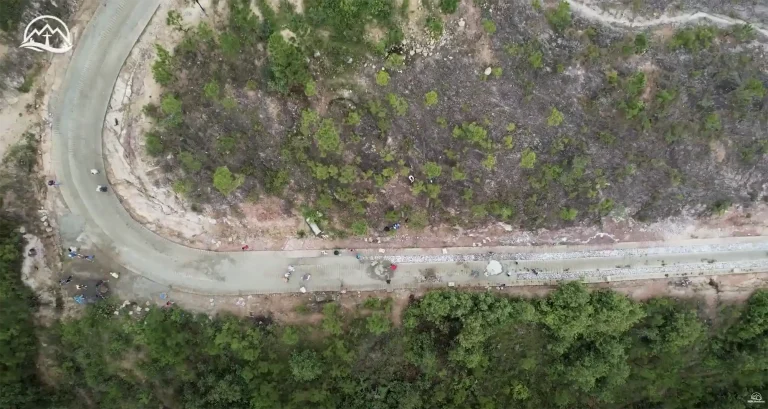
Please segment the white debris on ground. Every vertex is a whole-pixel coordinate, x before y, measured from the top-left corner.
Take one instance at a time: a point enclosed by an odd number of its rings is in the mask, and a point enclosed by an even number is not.
[[[487,265],[485,275],[488,276],[494,276],[502,273],[503,269],[501,264],[500,262],[495,260],[491,260]]]

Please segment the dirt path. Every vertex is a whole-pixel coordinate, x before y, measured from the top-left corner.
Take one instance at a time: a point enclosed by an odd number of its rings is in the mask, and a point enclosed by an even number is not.
[[[619,25],[631,28],[643,28],[661,25],[678,24],[682,24],[700,20],[708,20],[717,25],[724,26],[751,24],[755,29],[755,31],[761,33],[763,36],[768,37],[768,30],[760,25],[742,20],[723,15],[700,12],[676,15],[663,14],[657,18],[649,19],[639,16],[633,16],[631,11],[625,10],[618,11],[613,14],[590,4],[589,1],[580,2],[576,1],[569,1],[572,12],[579,15],[584,18],[602,23],[606,25]]]

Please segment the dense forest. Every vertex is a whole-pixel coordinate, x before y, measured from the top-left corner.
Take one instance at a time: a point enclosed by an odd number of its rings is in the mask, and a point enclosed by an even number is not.
[[[283,408],[409,409],[424,408],[744,408],[751,393],[768,390],[768,290],[757,291],[744,306],[723,307],[714,321],[704,317],[695,304],[665,298],[638,303],[610,290],[591,291],[576,281],[560,286],[546,298],[523,300],[487,292],[434,291],[412,301],[396,326],[391,320],[391,300],[370,298],[353,311],[331,302],[323,305],[321,321],[316,325],[283,325],[264,318],[196,315],[178,308],[154,308],[137,319],[109,302],[89,306],[79,319],[62,320],[50,328],[33,327],[34,297],[19,280],[20,238],[11,221],[0,222],[0,408],[184,408],[188,409]]]

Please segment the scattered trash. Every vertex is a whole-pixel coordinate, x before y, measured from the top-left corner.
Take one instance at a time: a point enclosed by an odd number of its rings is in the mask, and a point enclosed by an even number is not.
[[[392,229],[395,230],[399,229],[401,225],[399,224],[401,223],[396,223],[392,225]]]
[[[410,175],[409,174],[408,178],[410,182],[410,183],[414,183],[415,181],[415,180],[414,176]]]
[[[61,185],[61,183],[54,180],[49,180],[47,183],[48,186],[56,187]]]
[[[151,305],[150,304],[150,301],[146,301],[145,304],[147,306]]]
[[[295,271],[295,267],[291,265],[289,265],[288,268],[288,272],[291,273]]]
[[[340,255],[340,251],[338,250],[334,250],[333,254],[336,256]]]
[[[448,283],[448,287],[455,287],[456,283],[455,285],[455,282],[451,282],[453,281],[449,282]]]
[[[116,310],[112,313],[115,315],[119,315],[119,310]]]
[[[306,273],[308,274],[304,274],[302,278],[303,281],[307,281],[311,278],[311,274],[310,274]]]
[[[442,254],[448,254],[448,250],[444,248],[442,250]]]
[[[167,293],[160,293],[160,299],[165,300],[166,300],[168,296],[167,297]]]
[[[76,285],[76,289],[86,289],[87,287],[87,285]]]
[[[382,249],[377,250],[380,251],[378,252],[383,254],[385,253],[385,249],[382,248]]]
[[[305,287],[303,286],[301,287],[300,287],[299,291],[302,293],[306,293],[307,291]]]
[[[395,264],[391,264],[390,266],[390,270],[394,271],[396,270],[398,266]]]
[[[321,250],[321,255],[327,255],[328,253],[327,251],[323,250],[322,252]]]
[[[236,302],[235,304],[240,307],[246,306],[245,305],[246,303],[244,298],[240,297]]]
[[[250,249],[248,244],[245,245],[240,248],[244,251],[246,251]]]
[[[64,285],[67,284],[72,281],[73,276],[71,275],[66,278],[67,279],[63,279],[60,281],[60,285]]]
[[[35,248],[31,248],[30,250],[29,248],[28,255],[30,257],[35,257],[37,254],[37,250]]]
[[[99,172],[97,169],[91,169],[90,172],[92,175],[96,175],[100,173]]]
[[[311,220],[310,218],[306,218],[305,220],[307,224],[310,228],[313,233],[317,236],[321,234],[322,230],[318,227],[316,223]]]
[[[361,255],[360,253],[356,253],[356,259],[361,260]]]
[[[86,301],[84,296],[82,295],[78,295],[74,297],[73,297],[76,303],[77,302],[79,304],[85,304]]]
[[[115,272],[110,272],[110,275],[116,279],[120,278],[119,277],[119,274]]]
[[[101,185],[97,185],[97,191],[100,192],[107,192],[108,189],[107,186]]]

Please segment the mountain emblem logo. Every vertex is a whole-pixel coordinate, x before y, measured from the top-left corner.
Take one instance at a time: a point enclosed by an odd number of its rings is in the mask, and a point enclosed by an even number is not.
[[[69,30],[65,23],[57,17],[44,15],[34,19],[26,26],[22,43],[19,48],[25,48],[40,52],[45,51],[53,53],[64,53],[68,51],[72,48],[72,41]]]

